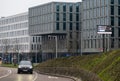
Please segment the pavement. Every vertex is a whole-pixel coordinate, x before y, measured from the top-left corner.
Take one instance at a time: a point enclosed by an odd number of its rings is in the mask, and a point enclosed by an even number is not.
[[[0,77],[3,76],[8,73],[8,70],[4,69],[5,68],[0,66]]]

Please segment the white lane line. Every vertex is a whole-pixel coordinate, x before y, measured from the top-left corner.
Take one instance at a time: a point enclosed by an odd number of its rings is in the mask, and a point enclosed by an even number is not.
[[[8,76],[13,72],[10,70],[8,70],[8,73],[3,76],[0,77],[0,79]]]
[[[50,76],[47,77],[50,79],[58,79],[58,77]]]
[[[33,80],[31,81],[36,81],[37,77],[38,79],[38,75],[35,71],[35,76]]]

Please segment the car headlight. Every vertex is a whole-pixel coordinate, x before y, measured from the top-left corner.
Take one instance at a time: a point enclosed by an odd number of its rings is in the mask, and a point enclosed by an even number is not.
[[[30,66],[30,70],[31,69],[34,67]]]
[[[19,68],[21,68],[20,64],[18,67]]]

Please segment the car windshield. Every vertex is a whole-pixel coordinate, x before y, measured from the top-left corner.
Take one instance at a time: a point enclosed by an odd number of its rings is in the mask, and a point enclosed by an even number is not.
[[[21,60],[20,65],[31,65],[31,62],[29,61],[22,61]]]

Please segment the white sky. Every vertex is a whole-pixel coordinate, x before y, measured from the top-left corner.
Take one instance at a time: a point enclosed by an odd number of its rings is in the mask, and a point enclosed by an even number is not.
[[[61,2],[79,2],[82,0],[0,0],[0,17],[4,17],[13,15],[21,13],[28,11],[28,8],[31,7],[46,3],[55,1],[58,2],[58,1]]]

